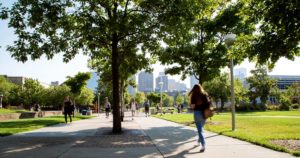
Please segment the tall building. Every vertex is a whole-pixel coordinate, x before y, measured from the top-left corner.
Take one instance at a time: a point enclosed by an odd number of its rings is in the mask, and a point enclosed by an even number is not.
[[[86,87],[94,91],[96,91],[97,87],[98,87],[98,83],[99,77],[96,72],[91,72],[92,76],[92,77],[88,80],[87,85]]]
[[[296,83],[296,82],[300,84],[300,76],[284,75],[269,75],[270,78],[277,80],[277,85],[279,89],[283,90],[288,88],[288,87],[294,83]]]
[[[159,91],[161,90],[160,83],[160,82],[164,83],[162,85],[162,90],[163,92],[167,92],[169,90],[168,87],[168,76],[166,76],[164,72],[160,72],[158,77],[156,79],[156,89],[154,90]]]
[[[169,92],[177,92],[186,91],[187,89],[187,88],[186,84],[178,82],[173,79],[169,79],[168,82],[169,80]]]
[[[128,88],[128,92],[130,95],[134,95],[136,92],[136,88],[134,88],[134,87],[129,85]],[[136,76],[134,75],[129,79],[132,79],[136,84]]]
[[[242,81],[244,87],[246,87],[247,82],[246,81],[247,73],[247,69],[245,68],[235,68],[234,71],[234,78],[236,78]]]
[[[153,73],[148,73],[144,71],[143,71],[139,73],[138,78],[138,90],[142,92],[151,92],[153,91],[154,83],[153,84],[154,78]]]
[[[50,85],[53,86],[59,86],[59,81],[52,81]]]
[[[168,82],[168,88],[169,92],[177,91],[177,86],[176,88],[177,85],[176,84],[177,82],[173,79],[169,79]]]
[[[190,88],[193,88],[194,85],[199,83],[199,80],[195,78],[197,77],[193,76],[195,75],[191,75],[190,78]]]
[[[20,76],[11,76],[3,75],[7,80],[15,84],[22,85],[24,85],[26,79],[28,79],[28,78]]]

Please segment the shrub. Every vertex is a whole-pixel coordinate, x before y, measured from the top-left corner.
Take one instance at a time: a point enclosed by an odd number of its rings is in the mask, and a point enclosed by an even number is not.
[[[280,103],[281,103],[279,107],[279,110],[290,110],[291,104],[291,102],[289,98],[284,96],[280,96]]]
[[[291,107],[293,109],[299,109],[300,107],[300,105],[298,104],[292,104]]]

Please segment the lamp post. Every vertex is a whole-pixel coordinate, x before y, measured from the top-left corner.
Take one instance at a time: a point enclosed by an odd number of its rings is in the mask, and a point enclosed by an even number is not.
[[[231,86],[231,102],[232,118],[232,131],[235,131],[235,102],[234,85],[234,78],[233,69],[234,65],[233,62],[233,58],[231,55],[230,64],[230,70]],[[228,49],[229,48],[232,46],[236,39],[236,35],[234,34],[227,34],[225,37],[225,43]]]
[[[0,97],[0,108],[2,108],[2,102],[3,94],[1,92]]]
[[[100,114],[100,92],[98,92],[98,117]]]
[[[160,88],[160,99],[161,111],[160,109],[162,115],[162,92],[163,82],[161,82],[163,81],[159,82]]]

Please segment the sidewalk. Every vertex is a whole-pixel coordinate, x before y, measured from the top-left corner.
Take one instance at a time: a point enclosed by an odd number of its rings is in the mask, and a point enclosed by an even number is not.
[[[165,157],[182,157],[191,158],[195,157],[216,158],[296,158],[288,154],[274,151],[245,142],[227,137],[214,134],[209,132],[205,132],[205,136],[207,141],[207,150],[203,153],[199,153],[199,147],[196,146],[196,131],[194,128],[181,125],[171,122],[150,117],[145,117],[141,114],[132,121],[128,112],[122,125],[124,133],[120,135],[114,135],[111,133],[112,125],[112,119],[106,119],[103,114],[96,118],[85,120],[77,121],[67,125],[61,124],[15,135],[6,137],[0,137],[0,158],[6,157],[21,158],[33,157],[54,158],[74,158],[87,157],[91,158],[98,157],[108,158],[123,157],[130,158],[141,157],[145,158],[152,157],[158,158]]]

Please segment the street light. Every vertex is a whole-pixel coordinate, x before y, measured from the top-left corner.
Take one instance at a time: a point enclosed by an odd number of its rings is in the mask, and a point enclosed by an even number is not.
[[[160,97],[161,111],[161,115],[162,113],[162,92],[163,82],[161,82],[163,81],[159,82],[160,88]]]
[[[0,97],[0,108],[2,108],[2,102],[3,94],[1,92]]]
[[[234,81],[233,66],[234,68],[233,62],[233,58],[231,55],[230,66],[230,70],[231,86],[231,102],[232,118],[232,131],[235,131],[235,102],[234,85]],[[228,34],[226,35],[225,36],[225,43],[229,49],[232,45],[233,45],[236,39],[236,35],[234,34]]]
[[[98,117],[100,114],[100,92],[98,92]]]

